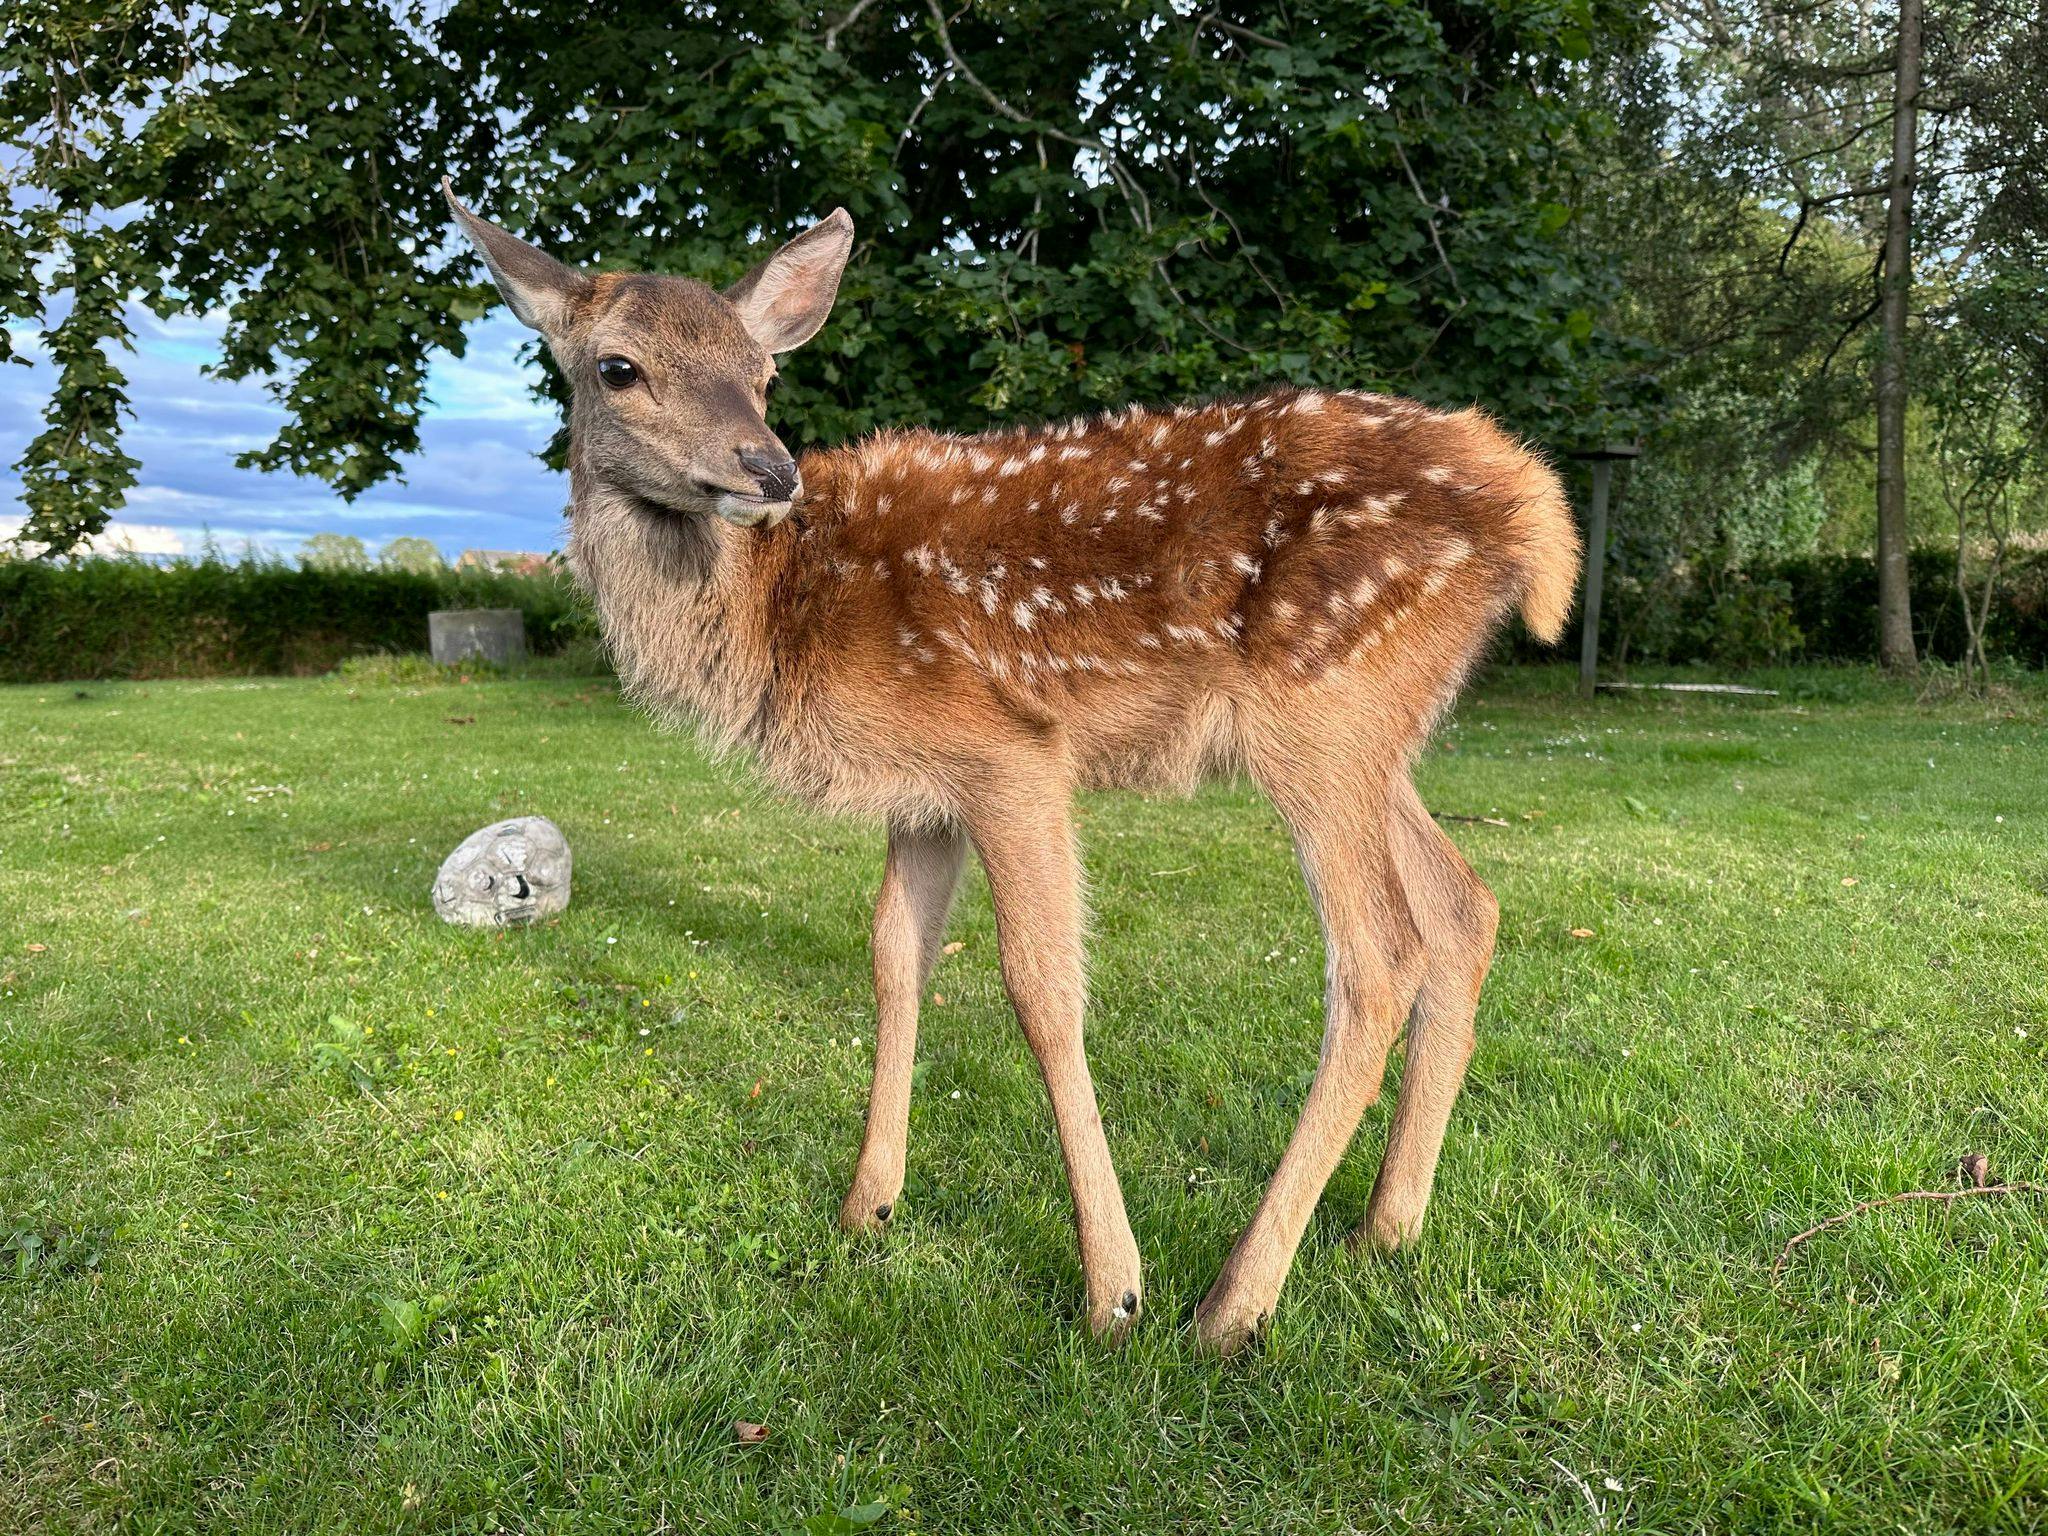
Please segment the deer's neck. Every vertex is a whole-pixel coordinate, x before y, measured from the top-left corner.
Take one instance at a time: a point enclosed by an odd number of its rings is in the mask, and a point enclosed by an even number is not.
[[[650,514],[582,468],[572,467],[571,485],[576,506],[569,546],[570,564],[595,603],[605,641],[628,695],[665,718],[691,722],[719,749],[761,749],[773,725],[772,664],[764,598],[767,581],[758,540],[715,518]]]

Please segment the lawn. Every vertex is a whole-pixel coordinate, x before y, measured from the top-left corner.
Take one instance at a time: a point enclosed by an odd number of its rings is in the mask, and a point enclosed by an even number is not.
[[[1996,1178],[2048,1179],[2048,685],[1936,706],[1854,672],[1783,673],[1781,698],[1572,697],[1561,669],[1484,676],[1418,772],[1425,793],[1457,840],[1502,899],[1501,947],[1423,1243],[1397,1261],[1351,1255],[1392,1096],[1370,1114],[1310,1233],[1264,1349],[1223,1364],[1195,1352],[1188,1321],[1278,1157],[1317,1055],[1322,961],[1314,921],[1274,813],[1238,787],[1183,802],[1103,795],[1081,808],[1097,921],[1090,1053],[1150,1286],[1146,1317],[1120,1352],[1090,1343],[1050,1114],[1000,993],[986,891],[969,885],[924,1019],[907,1188],[891,1233],[850,1240],[833,1223],[859,1135],[871,1032],[864,945],[880,837],[769,802],[621,705],[607,683],[559,676],[426,685],[399,675],[0,689],[0,1532],[748,1531],[785,1525],[887,1531],[1996,1531],[2048,1526],[2048,1201],[2022,1193],[1874,1210],[1775,1259],[1794,1233],[1871,1195],[1956,1185],[1959,1157],[1984,1152]],[[524,810],[553,815],[576,849],[575,902],[545,929],[479,934],[437,923],[426,896],[438,860],[474,826]]]

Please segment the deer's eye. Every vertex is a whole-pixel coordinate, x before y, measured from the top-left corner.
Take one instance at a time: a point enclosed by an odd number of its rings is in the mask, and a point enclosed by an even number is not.
[[[605,385],[613,389],[625,389],[637,382],[639,377],[637,367],[630,361],[622,357],[610,356],[599,359],[597,369],[600,378]]]
[[[779,389],[781,382],[779,375],[775,375],[770,377],[764,385],[762,391],[764,399],[773,397]]]

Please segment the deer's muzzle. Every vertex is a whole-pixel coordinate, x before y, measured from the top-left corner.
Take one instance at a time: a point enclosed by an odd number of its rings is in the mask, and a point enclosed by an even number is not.
[[[794,498],[800,482],[796,462],[785,454],[773,454],[750,448],[741,448],[736,455],[743,470],[758,483],[762,498],[772,502],[788,502]]]

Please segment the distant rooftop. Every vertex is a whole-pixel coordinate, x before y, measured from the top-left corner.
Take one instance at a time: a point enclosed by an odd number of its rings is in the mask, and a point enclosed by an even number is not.
[[[455,563],[458,569],[510,570],[523,573],[538,570],[546,565],[549,557],[545,554],[525,551],[476,549],[463,550]]]

